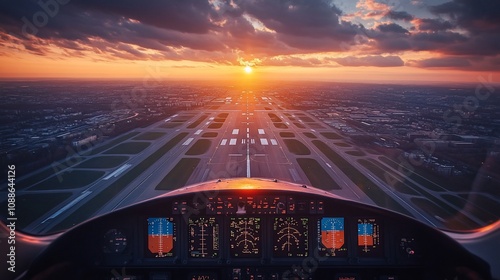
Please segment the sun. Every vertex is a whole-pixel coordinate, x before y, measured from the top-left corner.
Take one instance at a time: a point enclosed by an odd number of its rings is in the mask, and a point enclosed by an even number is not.
[[[252,67],[247,65],[247,66],[244,67],[244,69],[245,73],[250,74],[252,71]]]

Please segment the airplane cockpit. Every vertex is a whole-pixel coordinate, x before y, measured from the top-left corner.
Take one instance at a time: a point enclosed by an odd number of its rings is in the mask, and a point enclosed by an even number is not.
[[[417,220],[395,212],[349,200],[310,186],[269,179],[233,178],[206,182],[178,189],[152,199],[123,208],[89,220],[62,233],[39,237],[17,234],[18,270],[24,271],[18,279],[212,279],[471,279],[492,279],[489,263],[472,253],[448,235]],[[499,235],[497,226],[489,236],[488,244]]]

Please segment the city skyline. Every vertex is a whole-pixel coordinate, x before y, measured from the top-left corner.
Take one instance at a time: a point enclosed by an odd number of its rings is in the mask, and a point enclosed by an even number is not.
[[[191,79],[244,81],[281,80],[312,80],[346,82],[409,83],[461,82],[477,83],[479,77],[495,76],[499,73],[500,59],[500,23],[497,15],[500,9],[499,2],[462,0],[446,1],[431,0],[409,1],[344,0],[324,1],[155,1],[139,5],[132,1],[86,1],[51,0],[26,2],[8,1],[1,3],[0,35],[2,39],[0,46],[0,78],[110,78],[141,79],[153,69],[159,78],[184,80]]]

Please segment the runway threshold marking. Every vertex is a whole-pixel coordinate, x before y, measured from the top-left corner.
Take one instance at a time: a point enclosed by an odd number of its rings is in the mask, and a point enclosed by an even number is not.
[[[265,133],[264,129],[258,129],[258,133],[261,135],[265,134]]]
[[[267,139],[265,138],[260,138],[260,141],[261,145],[266,146],[264,145],[269,145],[269,143]]]
[[[231,138],[229,144],[229,145],[233,146],[236,145],[237,139],[235,138]]]
[[[275,139],[270,139],[272,145],[278,145],[277,140]]]
[[[222,139],[221,144],[219,145],[223,146],[227,144],[227,139]]]
[[[239,129],[233,129],[232,134],[234,135],[238,135],[239,133]]]

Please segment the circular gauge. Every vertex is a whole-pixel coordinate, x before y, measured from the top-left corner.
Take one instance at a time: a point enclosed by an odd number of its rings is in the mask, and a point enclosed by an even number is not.
[[[230,252],[232,257],[260,257],[261,253],[260,249],[261,245],[260,231],[261,227],[261,218],[244,217],[246,218],[231,218],[230,227]]]
[[[406,258],[410,259],[419,257],[419,251],[417,242],[415,238],[413,237],[401,237],[400,240],[399,249],[400,247],[399,254],[400,256]]]
[[[121,253],[126,249],[127,245],[127,239],[126,235],[119,230],[117,229],[112,229],[107,231],[104,235],[103,242],[103,252],[106,253]]]
[[[308,256],[308,218],[282,217],[274,219],[273,233],[274,239],[273,255],[276,257],[304,257]]]

